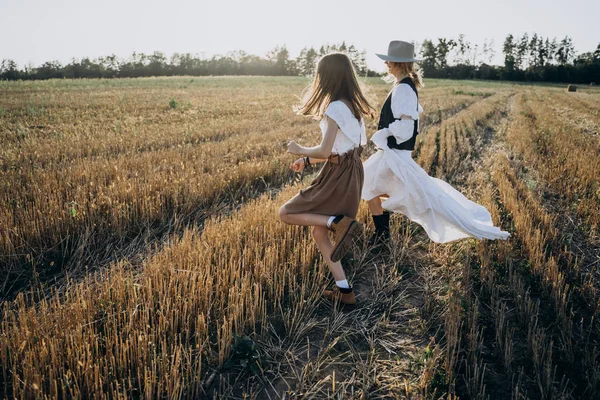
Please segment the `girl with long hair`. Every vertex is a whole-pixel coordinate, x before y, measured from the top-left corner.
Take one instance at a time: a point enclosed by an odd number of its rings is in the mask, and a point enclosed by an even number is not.
[[[290,225],[312,226],[312,235],[332,274],[336,283],[333,289],[324,291],[324,296],[333,301],[340,301],[345,304],[355,304],[354,292],[348,282],[340,260],[351,248],[353,241],[362,234],[362,226],[355,218],[358,210],[364,178],[362,163],[360,157],[362,146],[367,143],[363,115],[374,116],[374,110],[362,92],[351,61],[344,53],[332,53],[321,58],[318,62],[313,82],[308,88],[300,105],[295,108],[298,115],[308,115],[320,120],[322,140],[319,145],[312,147],[303,147],[291,140],[288,145],[288,153],[303,156],[291,164],[291,169],[298,172],[303,170],[308,165],[324,162],[324,166],[309,187],[303,190],[280,208],[279,214],[282,221]],[[329,231],[334,232],[334,242],[330,242]]]

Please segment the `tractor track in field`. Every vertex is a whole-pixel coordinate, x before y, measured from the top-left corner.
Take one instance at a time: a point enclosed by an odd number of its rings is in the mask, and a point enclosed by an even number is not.
[[[147,225],[116,240],[110,241],[115,236],[108,232],[100,238],[97,232],[85,232],[72,234],[66,239],[45,251],[31,251],[31,257],[40,260],[53,258],[53,267],[39,273],[34,283],[24,267],[28,265],[27,255],[6,255],[4,261],[0,260],[0,269],[9,271],[4,281],[0,282],[0,299],[9,300],[15,297],[18,292],[38,291],[65,284],[67,276],[72,280],[77,280],[89,272],[102,269],[117,261],[124,261],[134,268],[150,255],[155,248],[173,235],[181,235],[188,226],[195,226],[202,230],[203,221],[216,215],[228,215],[238,209],[249,200],[257,198],[266,193],[276,195],[285,185],[298,181],[298,175],[288,171],[282,175],[277,172],[272,176],[262,176],[252,181],[239,185],[232,183],[229,189],[223,191],[223,195],[188,215],[174,215],[149,226]],[[448,110],[440,110],[428,125],[429,128],[437,126],[446,118],[453,116],[474,103],[467,105],[461,104]],[[69,241],[68,248],[63,248]],[[217,141],[222,139],[217,135]]]
[[[422,228],[398,215],[393,222],[394,243],[399,244],[379,254],[372,254],[363,242],[355,249],[354,256],[343,259],[344,266],[357,294],[357,305],[341,307],[321,300],[307,324],[310,328],[304,342],[289,343],[285,338],[269,338],[263,343],[285,353],[284,359],[278,361],[275,373],[269,375],[265,382],[249,386],[243,384],[243,390],[236,390],[234,382],[239,382],[240,377],[233,372],[220,375],[221,385],[213,388],[211,393],[242,399],[247,392],[258,393],[259,398],[286,398],[313,394],[324,397],[371,394],[373,398],[424,396],[442,388],[419,387],[420,377],[440,374],[439,366],[426,361],[432,338],[440,334],[440,319],[444,312],[432,299],[432,285],[444,285],[434,271],[442,267],[442,263],[430,251],[431,243]],[[497,124],[504,126],[508,113],[502,112],[496,117],[482,125],[473,134],[478,149],[482,152],[494,143],[496,131],[493,126]],[[477,155],[466,160],[455,174],[464,175],[471,173],[480,159]],[[466,178],[457,179],[459,190],[466,188]],[[368,225],[368,213],[362,221]],[[434,130],[439,123],[431,126]]]

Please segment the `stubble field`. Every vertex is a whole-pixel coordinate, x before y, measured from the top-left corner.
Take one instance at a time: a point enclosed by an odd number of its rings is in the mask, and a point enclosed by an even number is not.
[[[394,246],[385,254],[373,255],[362,241],[344,262],[358,296],[358,305],[350,309],[326,303],[319,294],[332,281],[307,228],[289,227],[278,221],[277,208],[309,182],[314,169],[295,176],[288,167],[293,158],[284,152],[289,139],[308,146],[321,139],[317,122],[293,114],[291,108],[308,80],[303,78],[179,78],[0,82],[0,398],[341,398],[600,399],[600,89],[586,88],[568,94],[562,86],[534,86],[468,81],[427,80],[420,99],[425,111],[414,159],[431,175],[444,179],[491,211],[495,222],[512,235],[506,242],[465,240],[445,245],[432,245],[421,228],[398,215],[392,218]],[[390,87],[377,78],[364,81],[377,106],[382,104]],[[373,228],[365,203],[359,217],[371,233]],[[367,121],[368,137],[375,131],[376,121]]]

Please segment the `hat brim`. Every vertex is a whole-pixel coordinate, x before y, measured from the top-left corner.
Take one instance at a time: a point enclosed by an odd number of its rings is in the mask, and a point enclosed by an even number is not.
[[[422,59],[410,58],[397,57],[389,56],[385,54],[375,54],[381,59],[385,61],[400,62],[418,62],[422,61]]]

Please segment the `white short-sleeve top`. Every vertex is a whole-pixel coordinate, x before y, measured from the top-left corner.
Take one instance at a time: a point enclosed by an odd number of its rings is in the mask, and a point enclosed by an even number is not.
[[[361,145],[366,145],[367,141],[364,120],[358,120],[347,105],[343,102],[338,100],[330,103],[327,108],[324,114],[337,124],[338,128],[332,151],[333,154],[343,154]],[[328,127],[328,118],[323,118],[319,124],[324,137]]]

